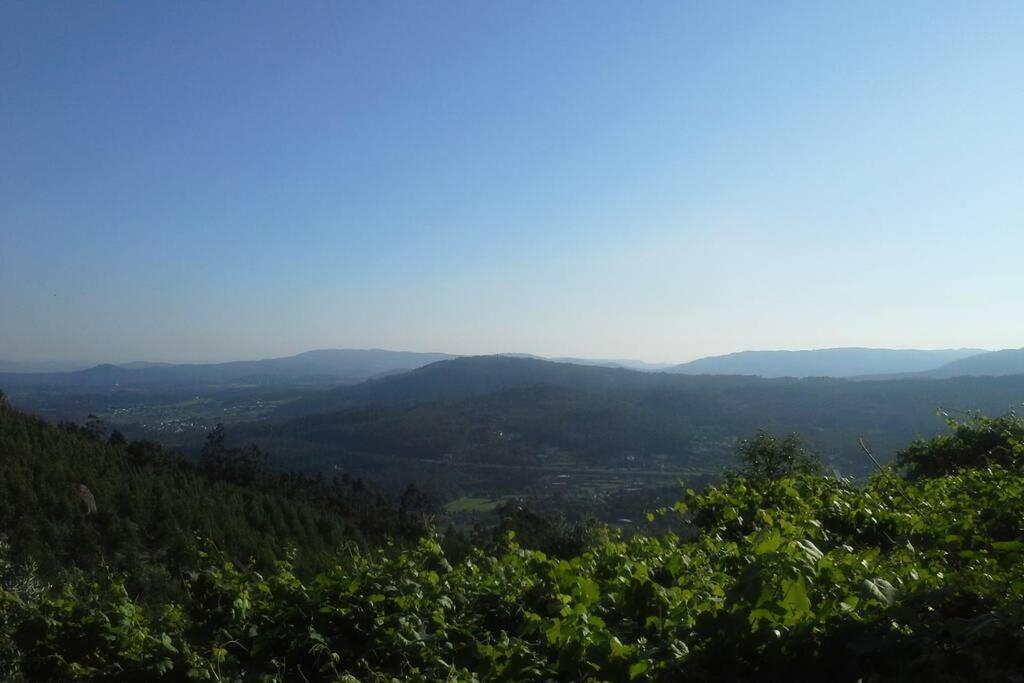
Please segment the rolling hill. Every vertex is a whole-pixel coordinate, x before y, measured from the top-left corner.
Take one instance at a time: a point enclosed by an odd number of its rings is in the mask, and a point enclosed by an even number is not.
[[[549,361],[531,357],[499,355],[495,356],[466,356],[427,365],[410,372],[376,379],[352,386],[341,387],[313,394],[281,408],[278,415],[289,416],[335,411],[360,405],[377,404],[392,405],[441,400],[455,400],[518,387],[542,386],[563,387],[587,391],[652,388],[661,386],[746,385],[764,380],[753,377],[730,377],[710,378],[643,372],[622,368]]]
[[[621,467],[629,459],[630,467],[664,467],[716,473],[731,462],[735,442],[761,429],[803,433],[834,467],[845,473],[864,474],[871,468],[856,444],[859,437],[868,437],[884,460],[894,448],[916,437],[933,435],[945,427],[937,411],[1002,413],[1024,402],[1024,376],[862,381],[830,378],[775,378],[655,374],[506,357],[473,357],[441,362],[405,374],[325,392],[290,404],[269,423],[255,427],[255,437],[294,466],[326,467],[363,457],[361,467],[374,469],[373,457],[535,467],[554,461],[585,467]]]

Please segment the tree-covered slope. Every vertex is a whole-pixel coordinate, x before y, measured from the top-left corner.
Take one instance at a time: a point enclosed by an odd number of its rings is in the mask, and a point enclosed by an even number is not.
[[[208,462],[197,465],[148,442],[101,441],[86,428],[55,426],[11,408],[0,395],[0,535],[7,537],[15,561],[34,560],[45,577],[55,577],[70,567],[92,572],[102,567],[129,573],[136,588],[158,586],[194,560],[198,537],[212,543],[233,560],[269,567],[292,547],[304,567],[322,566],[342,543],[375,540],[402,532],[396,512],[358,482],[349,480],[315,481],[259,467],[255,451],[221,447]]]
[[[937,681],[1016,681],[1024,660],[1024,423],[1012,417],[956,424],[951,435],[907,448],[899,458],[910,479],[885,470],[862,487],[813,473],[792,442],[760,438],[744,449],[746,469],[703,493],[687,492],[676,506],[655,515],[675,530],[623,538],[608,530],[578,556],[556,559],[509,538],[502,547],[453,561],[431,537],[403,553],[358,553],[306,583],[296,577],[287,562],[265,575],[217,561],[187,579],[187,599],[177,604],[146,605],[125,592],[118,580],[70,584],[55,593],[38,593],[23,579],[0,590],[5,617],[0,629],[0,651],[9,653],[11,678],[30,680],[521,681],[711,681],[726,680]]]
[[[829,462],[845,474],[863,475],[871,466],[859,451],[858,438],[869,438],[885,459],[910,438],[933,435],[944,428],[938,410],[1001,413],[1024,402],[1024,376],[858,382],[826,378],[795,380],[730,377],[683,377],[528,361],[524,366],[515,359],[478,363],[487,369],[475,374],[473,359],[460,359],[362,387],[376,403],[255,426],[250,435],[273,448],[290,466],[323,469],[343,461],[346,453],[509,465],[541,465],[551,453],[589,467],[620,466],[629,455],[638,466],[647,461],[678,468],[716,472],[730,459],[735,441],[760,428],[804,434]],[[468,377],[461,385],[484,393],[443,400],[412,402],[413,397],[439,396],[425,391],[447,377]],[[519,386],[488,391],[494,376],[522,380]],[[334,395],[356,396],[355,389]]]
[[[409,372],[314,394],[281,408],[277,413],[283,417],[334,411],[361,405],[398,405],[429,401],[462,399],[514,388],[541,386],[559,387],[594,392],[628,389],[647,389],[659,387],[746,386],[760,382],[759,378],[727,377],[708,378],[677,376],[618,368],[583,365],[516,356],[499,355],[465,357],[434,363]]]

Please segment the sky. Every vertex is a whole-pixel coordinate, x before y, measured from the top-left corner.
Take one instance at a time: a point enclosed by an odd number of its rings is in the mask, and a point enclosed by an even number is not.
[[[467,354],[513,352],[674,362],[736,350],[869,346],[899,348],[1024,346],[1024,7],[1020,2],[369,2],[11,2],[0,3],[0,360],[207,361],[282,356],[314,348],[386,348]]]

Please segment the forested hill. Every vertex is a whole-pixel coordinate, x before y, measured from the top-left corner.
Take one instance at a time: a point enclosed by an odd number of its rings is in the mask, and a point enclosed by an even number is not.
[[[885,459],[910,438],[935,435],[945,425],[938,411],[1002,413],[1024,403],[1024,376],[867,381],[824,378],[780,379],[734,376],[684,376],[569,365],[520,358],[478,357],[437,363],[406,374],[307,397],[290,405],[286,411],[300,415],[251,427],[253,435],[294,466],[322,469],[356,454],[516,466],[540,466],[554,458],[588,467],[620,467],[628,456],[633,465],[718,473],[730,459],[735,442],[761,429],[803,433],[830,463],[845,474],[864,475],[873,467],[860,451],[858,439],[865,436]]]
[[[222,441],[207,449],[207,458],[198,466],[149,442],[123,443],[117,436],[101,441],[90,429],[71,425],[55,426],[11,408],[0,394],[0,535],[5,535],[17,561],[34,560],[45,576],[54,577],[62,569],[76,567],[90,572],[102,566],[127,571],[137,589],[166,586],[168,575],[175,575],[196,557],[197,537],[207,539],[234,560],[266,568],[295,548],[300,565],[321,567],[343,543],[375,541],[407,531],[397,512],[357,480],[316,481],[263,469],[258,451],[227,447]]]
[[[327,412],[359,405],[377,404],[394,405],[427,401],[460,399],[518,387],[543,386],[562,387],[591,392],[614,390],[637,390],[661,387],[742,386],[755,385],[765,381],[755,377],[692,377],[572,363],[503,355],[465,357],[434,363],[412,371],[318,393],[282,407],[277,414],[287,416]]]

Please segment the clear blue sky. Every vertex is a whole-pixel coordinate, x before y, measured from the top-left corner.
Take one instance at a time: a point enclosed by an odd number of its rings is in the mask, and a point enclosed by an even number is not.
[[[321,347],[376,347],[473,353],[509,351],[673,361],[742,349],[841,346],[998,348],[1024,345],[1024,3],[1018,2],[614,2],[473,2],[5,2],[0,5],[0,359],[213,360],[275,356]]]

